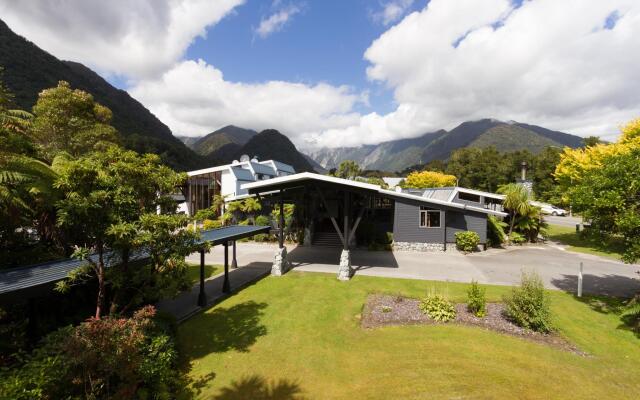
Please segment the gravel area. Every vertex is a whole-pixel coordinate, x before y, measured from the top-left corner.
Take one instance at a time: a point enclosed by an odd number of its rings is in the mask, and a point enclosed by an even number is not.
[[[503,303],[488,303],[485,317],[479,318],[469,312],[465,303],[457,303],[456,307],[457,313],[455,320],[450,323],[475,326],[545,344],[563,350],[586,356],[587,354],[581,351],[574,345],[556,333],[545,334],[525,329],[514,324],[505,317]],[[431,319],[419,309],[420,300],[395,296],[375,294],[369,296],[363,310],[361,324],[363,328],[374,328],[388,325],[433,324],[440,323]]]

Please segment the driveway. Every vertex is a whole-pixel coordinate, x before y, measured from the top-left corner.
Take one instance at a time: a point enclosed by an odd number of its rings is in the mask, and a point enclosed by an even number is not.
[[[352,264],[356,275],[462,282],[469,282],[474,279],[481,283],[504,285],[519,284],[521,269],[535,270],[541,277],[547,288],[575,292],[577,287],[577,277],[580,263],[583,262],[583,292],[588,293],[621,296],[630,296],[640,291],[640,282],[638,272],[640,265],[631,265],[591,255],[569,252],[552,245],[537,245],[499,249],[493,249],[483,252],[466,255],[455,252],[440,253],[398,252],[372,252],[364,250],[352,250]],[[289,250],[289,258],[296,270],[337,274],[339,260],[341,249],[314,247],[303,247],[287,246]],[[237,256],[239,266],[260,262],[271,262],[276,249],[275,245],[248,243],[238,243]],[[206,257],[207,263],[221,264],[223,260],[222,247],[216,247]],[[192,262],[200,262],[196,254],[188,258]]]

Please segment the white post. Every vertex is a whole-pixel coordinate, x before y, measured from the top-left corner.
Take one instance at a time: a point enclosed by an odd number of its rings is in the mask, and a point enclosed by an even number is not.
[[[578,288],[577,295],[578,297],[582,297],[583,281],[583,262],[580,262],[579,272],[578,277]]]

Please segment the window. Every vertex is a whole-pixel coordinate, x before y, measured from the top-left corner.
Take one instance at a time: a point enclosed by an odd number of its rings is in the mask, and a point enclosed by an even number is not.
[[[480,203],[481,199],[479,195],[462,192],[458,192],[458,197],[460,200],[469,201],[473,202]]]
[[[419,226],[423,228],[440,228],[441,224],[441,214],[440,210],[435,210],[424,207],[420,207],[420,213]]]

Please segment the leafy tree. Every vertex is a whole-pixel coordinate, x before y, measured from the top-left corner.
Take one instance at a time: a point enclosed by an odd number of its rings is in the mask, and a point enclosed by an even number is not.
[[[74,156],[78,156],[94,149],[102,142],[118,143],[120,139],[115,129],[109,124],[113,115],[109,109],[95,102],[90,94],[77,89],[73,90],[67,82],[60,81],[57,87],[42,91],[33,109],[34,118],[33,123],[32,135],[42,154],[46,160],[51,161],[55,155],[61,152],[66,152]]]
[[[175,205],[169,195],[184,181],[185,177],[160,164],[159,156],[149,154],[141,156],[131,151],[126,151],[112,144],[100,152],[91,153],[76,160],[64,162],[61,166],[55,186],[64,193],[64,198],[57,203],[57,212],[58,224],[66,230],[69,239],[78,249],[73,255],[86,261],[83,267],[70,273],[70,283],[81,280],[88,275],[97,277],[98,289],[95,318],[100,318],[105,309],[105,292],[109,277],[106,273],[106,267],[114,258],[123,257],[127,261],[126,244],[135,239],[143,215],[156,213],[158,207],[168,210]],[[120,248],[120,254],[108,252],[112,248]],[[62,290],[69,283],[65,281],[58,289]]]
[[[584,143],[585,147],[591,147],[602,143],[601,139],[597,136],[591,136],[584,138]]]
[[[181,290],[188,289],[191,283],[186,274],[187,267],[184,258],[198,249],[198,234],[192,230],[185,229],[189,221],[189,217],[185,215],[145,213],[140,216],[138,221],[132,223],[124,222],[112,225],[108,231],[111,239],[112,249],[118,253],[120,262],[114,265],[106,271],[106,279],[110,284],[112,294],[110,313],[126,313],[143,304],[154,303],[164,298],[176,296]],[[149,256],[149,261],[134,263],[130,262],[130,255],[145,251]]]
[[[255,222],[255,213],[261,210],[262,206],[259,201],[255,198],[249,197],[242,202],[240,207],[242,211],[246,214],[248,218],[253,225]]]
[[[59,238],[54,228],[53,209],[52,205],[57,198],[57,192],[51,187],[56,175],[49,165],[36,158],[36,150],[28,135],[31,128],[32,115],[22,110],[12,109],[12,94],[0,83],[0,225],[0,244],[1,264],[22,263],[20,248],[25,247],[25,251],[29,248],[32,241],[27,234],[28,230],[18,228],[35,227],[41,238],[52,241]],[[38,257],[31,248],[28,255],[32,263]]]
[[[554,176],[555,169],[560,160],[561,149],[557,147],[548,147],[540,153],[531,158],[531,167],[528,173],[528,177],[533,181],[533,189],[537,200],[558,204],[562,203],[560,194]]]
[[[562,188],[562,192],[575,211],[581,213],[584,218],[591,221],[592,229],[606,236],[622,236],[626,244],[622,259],[628,262],[634,262],[640,258],[640,169],[637,164],[640,159],[640,118],[624,126],[619,141],[611,144],[600,144],[582,149],[566,149],[561,156],[561,160],[554,173]]]
[[[526,188],[520,184],[510,183],[499,188],[498,192],[504,194],[505,198],[503,202],[503,207],[509,211],[510,217],[509,236],[510,238],[518,215],[524,215],[528,214],[530,209],[529,194]]]
[[[409,174],[404,181],[404,187],[413,188],[428,188],[452,186],[456,185],[457,178],[454,176],[432,171],[423,171],[419,172],[414,172]]]
[[[378,177],[371,177],[362,180],[366,183],[377,185],[384,189],[388,189],[388,185],[386,183],[382,178]]]
[[[499,186],[514,181],[515,177],[512,172],[511,159],[505,157],[504,153],[500,153],[493,147],[486,148],[466,148],[457,150],[453,152],[447,164],[446,173],[460,178],[458,184],[460,186],[491,192],[495,192]]]
[[[355,161],[351,160],[345,160],[340,163],[336,172],[335,171],[335,176],[340,178],[353,180],[360,175],[361,169]]]

